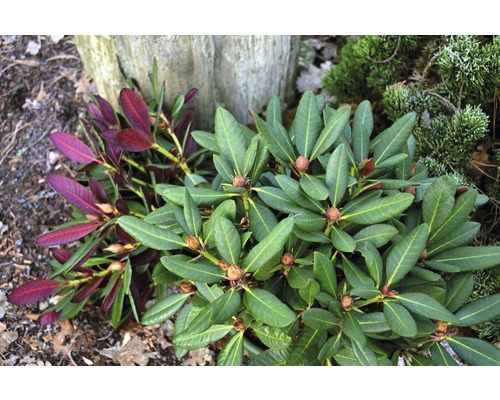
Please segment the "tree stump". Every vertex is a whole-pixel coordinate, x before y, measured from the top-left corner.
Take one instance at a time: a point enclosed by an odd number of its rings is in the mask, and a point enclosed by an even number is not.
[[[300,36],[207,36],[169,35],[167,36],[76,36],[76,45],[88,74],[94,79],[100,95],[118,107],[118,91],[127,85],[126,80],[131,77],[137,82],[143,95],[147,100],[153,98],[152,74],[154,57],[157,61],[159,83],[165,82],[166,90],[165,105],[172,106],[174,98],[180,94],[185,94],[192,88],[198,88],[199,92],[194,104],[196,112],[195,124],[197,129],[212,130],[216,107],[221,106],[229,110],[241,124],[252,123],[247,111],[249,107],[260,112],[272,96],[276,95],[285,103],[293,102],[296,91],[296,82]]]

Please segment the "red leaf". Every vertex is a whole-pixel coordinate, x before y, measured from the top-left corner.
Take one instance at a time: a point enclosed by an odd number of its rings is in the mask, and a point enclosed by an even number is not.
[[[62,264],[66,263],[69,259],[74,253],[73,251],[69,250],[58,249],[54,249],[52,252],[53,257],[60,263]]]
[[[38,321],[40,325],[49,325],[57,321],[61,315],[63,311],[59,311],[53,310],[40,315]]]
[[[69,243],[77,240],[83,237],[97,229],[101,224],[88,223],[84,223],[60,229],[49,232],[39,237],[36,242],[37,245],[46,246],[50,246]]]
[[[107,122],[98,106],[97,106],[93,103],[88,103],[87,109],[90,115],[92,116],[94,120],[101,129],[106,129],[107,127]]]
[[[97,101],[99,105],[101,111],[104,117],[108,123],[112,125],[116,125],[117,123],[114,110],[108,101],[103,98],[99,96],[94,96]]]
[[[151,128],[147,104],[145,102],[139,95],[130,89],[125,88],[120,91],[120,103],[124,113],[133,128],[140,130],[145,133],[150,134]]]
[[[137,241],[136,240],[122,229],[119,225],[115,225],[115,232],[118,238],[121,242],[127,244],[134,243]]]
[[[142,131],[135,129],[132,128],[128,129],[122,130],[117,133],[117,138],[120,146],[125,150],[133,152],[139,152],[151,148],[153,143],[151,137],[147,134]]]
[[[101,137],[107,142],[112,144],[116,146],[120,146],[120,144],[117,138],[118,129],[108,129],[100,133]]]
[[[85,213],[95,215],[101,215],[102,213],[100,209],[95,205],[97,201],[90,191],[87,188],[71,179],[58,175],[53,174],[48,176],[47,180],[51,187],[74,206]]]
[[[192,102],[196,98],[198,93],[198,89],[197,88],[193,88],[185,95],[184,104],[186,105]]]
[[[108,311],[112,306],[116,297],[119,288],[122,283],[122,279],[119,277],[111,290],[106,297],[103,302],[102,307],[104,311]]]
[[[43,279],[35,280],[22,285],[11,292],[11,293],[8,297],[8,302],[14,305],[25,305],[37,301],[44,299],[52,295],[61,285],[53,280]]]
[[[107,203],[108,199],[107,194],[101,183],[96,180],[92,179],[89,179],[89,186],[92,193],[97,199],[100,203]]]
[[[69,134],[60,132],[55,132],[49,137],[58,150],[71,160],[77,162],[85,163],[89,163],[96,160],[93,151],[87,145],[77,138]]]
[[[104,280],[105,276],[101,276],[91,282],[84,287],[73,297],[71,301],[74,303],[77,303],[82,301],[91,295],[94,291],[98,289],[98,288],[102,282]]]

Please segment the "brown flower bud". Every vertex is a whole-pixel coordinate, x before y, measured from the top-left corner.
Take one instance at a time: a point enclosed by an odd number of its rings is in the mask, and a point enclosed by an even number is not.
[[[125,263],[121,262],[113,262],[108,266],[107,270],[114,271],[122,271],[125,267]]]
[[[349,296],[345,295],[347,296],[342,296],[341,301],[341,305],[344,310],[348,310],[352,307],[353,303],[353,298]]]
[[[414,196],[415,196],[416,190],[415,191],[415,186],[411,185],[409,186],[407,186],[404,190],[404,192],[408,193]]]
[[[218,265],[222,269],[220,270],[226,271],[228,270],[230,266],[229,265],[225,260],[220,260]]]
[[[238,331],[244,331],[246,328],[242,319],[239,318],[235,320],[233,324],[234,329],[236,329]]]
[[[98,223],[102,221],[102,219],[100,215],[87,214],[86,216],[85,216],[88,221],[94,223]]]
[[[298,157],[295,163],[295,165],[296,169],[300,172],[306,172],[309,167],[310,163],[308,159],[304,156],[302,155]]]
[[[198,238],[194,236],[189,235],[186,240],[187,246],[189,249],[197,251],[198,250],[201,248],[201,244]]]
[[[336,222],[337,221],[340,219],[340,214],[339,210],[335,207],[331,207],[327,210],[326,215],[326,217],[328,221]]]
[[[443,333],[444,332],[445,332],[448,326],[448,323],[444,321],[436,321],[435,323],[437,326],[437,332]]]
[[[281,259],[281,263],[285,266],[291,266],[294,264],[295,260],[293,254],[292,254],[288,252],[286,253],[284,253]]]
[[[233,179],[233,186],[236,187],[245,187],[246,183],[247,183],[245,178],[241,177],[240,175],[236,174]]]
[[[116,210],[115,207],[108,203],[96,203],[96,206],[102,211],[106,214],[111,214],[115,213]]]
[[[104,250],[109,252],[115,254],[125,251],[126,249],[124,245],[117,243],[115,244],[113,244],[105,248],[104,249]]]
[[[230,281],[237,281],[244,277],[245,273],[246,272],[237,266],[238,265],[233,264],[228,268],[227,273],[228,277]]]
[[[189,293],[193,292],[193,285],[189,282],[181,282],[179,285],[181,291],[185,293]]]

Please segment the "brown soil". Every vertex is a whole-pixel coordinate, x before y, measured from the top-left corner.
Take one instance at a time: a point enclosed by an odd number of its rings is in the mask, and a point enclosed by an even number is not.
[[[49,250],[34,244],[37,237],[65,221],[67,203],[46,183],[46,176],[53,172],[74,178],[77,169],[57,151],[49,139],[51,133],[57,131],[78,133],[78,120],[85,110],[88,92],[95,92],[92,82],[82,71],[82,64],[71,36],[56,38],[48,36],[0,36],[0,366],[41,365],[201,365],[213,363],[213,352],[207,349],[192,353],[185,359],[175,359],[171,342],[172,322],[147,328],[132,324],[116,332],[104,321],[105,315],[96,307],[89,306],[71,321],[61,321],[50,326],[40,327],[36,317],[50,305],[47,301],[32,305],[17,307],[8,303],[6,298],[15,287],[37,278],[47,278],[51,273]]]

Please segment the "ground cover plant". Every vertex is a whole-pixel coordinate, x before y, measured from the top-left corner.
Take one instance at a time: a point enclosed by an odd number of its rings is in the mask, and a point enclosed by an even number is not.
[[[78,182],[59,176],[48,177],[52,187],[74,206],[73,221],[41,236],[38,244],[53,247],[81,241],[76,250],[54,248],[54,272],[50,279],[36,280],[15,289],[8,298],[12,304],[23,304],[56,295],[58,301],[40,319],[41,324],[74,316],[88,301],[101,305],[109,314],[110,322],[117,327],[131,317],[148,326],[175,317],[174,344],[177,356],[220,340],[224,342],[217,365],[396,365],[399,359],[410,365],[453,365],[457,363],[442,344],[448,344],[464,362],[473,365],[500,365],[500,350],[488,342],[467,334],[467,327],[494,319],[500,312],[500,294],[492,294],[464,305],[472,292],[475,271],[486,270],[500,264],[500,246],[471,246],[480,225],[468,219],[473,209],[488,200],[474,189],[460,186],[449,176],[429,177],[426,165],[416,162],[413,130],[417,115],[408,112],[383,132],[374,134],[372,108],[368,101],[360,103],[351,121],[351,107],[330,108],[321,97],[307,91],[301,99],[289,132],[283,126],[279,99],[271,98],[264,117],[251,110],[257,133],[238,123],[225,108],[217,109],[214,133],[189,129],[192,112],[184,108],[195,92],[179,97],[168,114],[161,109],[163,89],[156,88],[157,99],[148,105],[130,88],[120,93],[121,110],[117,113],[99,96],[89,107],[91,119],[81,123],[89,144],[63,132],[51,135],[55,146],[71,160],[82,163],[87,177]],[[154,294],[156,302],[146,310],[144,304]]]

